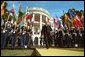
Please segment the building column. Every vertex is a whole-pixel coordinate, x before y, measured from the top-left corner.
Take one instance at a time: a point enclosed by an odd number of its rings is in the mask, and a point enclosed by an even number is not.
[[[42,26],[42,15],[40,13],[40,36],[41,38],[41,34]],[[38,45],[40,45],[40,38],[38,38]]]
[[[33,24],[32,31],[32,36],[33,46],[34,44],[34,26]],[[32,22],[34,23],[35,14],[33,12]]]
[[[42,15],[40,13],[40,32],[42,29]]]

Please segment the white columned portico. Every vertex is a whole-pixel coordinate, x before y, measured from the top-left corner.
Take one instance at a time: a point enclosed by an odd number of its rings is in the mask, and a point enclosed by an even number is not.
[[[28,10],[32,12],[33,12],[33,14],[32,18],[33,26],[31,29],[32,29],[32,37],[33,45],[35,46],[34,40],[36,40],[35,37],[38,37],[38,45],[40,45],[40,39],[41,35],[42,25],[46,24],[44,23],[48,21],[48,17],[50,20],[50,16],[49,13],[45,10],[41,8],[29,8]],[[35,33],[36,29],[36,27],[40,27],[37,29],[38,33]],[[38,14],[38,15],[37,16],[37,14]],[[38,19],[39,19],[39,20],[38,21]],[[42,20],[43,19],[45,20]],[[43,21],[43,22],[42,23],[42,21]],[[38,24],[39,24],[39,25],[38,26]]]

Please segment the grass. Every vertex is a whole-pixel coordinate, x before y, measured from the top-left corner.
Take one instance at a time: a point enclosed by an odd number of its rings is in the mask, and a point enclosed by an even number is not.
[[[34,49],[1,49],[1,56],[84,56],[84,48],[48,48],[50,49],[42,48],[36,48],[36,50]]]
[[[4,49],[6,50],[1,50],[1,56],[31,56],[33,52],[33,50],[8,50]]]

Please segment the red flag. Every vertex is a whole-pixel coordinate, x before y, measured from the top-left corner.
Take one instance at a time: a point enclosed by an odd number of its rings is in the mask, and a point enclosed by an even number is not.
[[[32,19],[32,13],[30,13],[26,15],[26,20],[31,19]]]
[[[78,27],[82,27],[82,25],[81,21],[77,15],[76,15],[73,21],[73,25]]]
[[[73,19],[73,26],[76,27],[77,27],[77,24],[76,19]]]
[[[82,25],[81,21],[77,15],[76,17],[75,17],[78,24],[78,27],[82,27]]]

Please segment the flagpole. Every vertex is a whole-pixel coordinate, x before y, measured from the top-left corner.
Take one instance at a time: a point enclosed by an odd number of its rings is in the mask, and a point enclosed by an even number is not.
[[[14,10],[15,6],[14,5],[14,0],[13,2],[13,6],[14,12],[13,16],[14,14],[13,19],[14,19],[14,16],[16,18],[15,8]],[[15,27],[14,27],[16,30],[17,24],[16,20],[14,20],[13,20]]]

